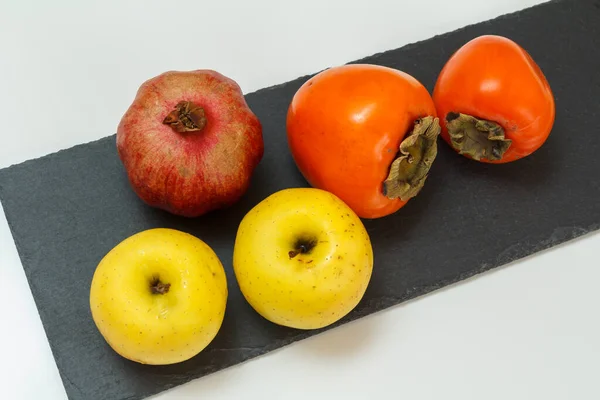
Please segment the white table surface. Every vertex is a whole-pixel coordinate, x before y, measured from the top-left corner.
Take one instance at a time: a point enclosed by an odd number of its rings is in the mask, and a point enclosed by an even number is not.
[[[236,79],[247,92],[377,52],[396,47],[542,2],[538,0],[383,1],[309,0],[295,2],[271,0],[237,1],[61,1],[0,0],[0,168],[111,134],[141,81],[169,69],[213,68]],[[234,399],[379,398],[487,400],[524,399],[600,399],[600,387],[594,382],[600,371],[600,304],[598,251],[600,235],[589,236],[360,320],[229,369],[160,394],[155,399]],[[67,399],[3,213],[0,213],[0,303],[3,309],[0,330],[0,399]]]

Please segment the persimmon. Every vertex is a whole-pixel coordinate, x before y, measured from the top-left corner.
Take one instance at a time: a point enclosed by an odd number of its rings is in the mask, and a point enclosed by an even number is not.
[[[308,79],[294,95],[288,110],[286,126],[289,147],[297,167],[311,186],[331,192],[344,201],[361,218],[379,218],[396,212],[421,191],[437,153],[437,138],[441,132],[433,101],[427,89],[416,79],[407,73],[390,67],[368,64],[348,64],[327,69]]]
[[[527,51],[511,39],[495,35],[484,35],[472,39],[457,50],[444,65],[437,79],[433,93],[433,98],[442,126],[441,137],[460,154],[478,161],[490,163],[507,163],[526,157],[540,148],[547,140],[553,127],[555,116],[555,103],[552,91],[543,72]]]

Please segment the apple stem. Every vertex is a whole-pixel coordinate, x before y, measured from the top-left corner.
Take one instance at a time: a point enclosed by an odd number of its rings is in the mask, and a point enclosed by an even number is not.
[[[288,252],[288,257],[289,255],[290,259],[295,257],[300,254],[305,254],[309,252],[314,248],[316,244],[316,240],[306,239],[301,239],[296,242],[294,250]]]
[[[431,167],[437,155],[437,139],[441,129],[439,123],[439,119],[432,116],[426,116],[415,121],[413,129],[404,140],[400,143],[398,156],[391,165],[387,179],[383,183],[382,190],[384,195],[391,199],[399,198],[404,201],[416,196],[423,187]]]
[[[479,161],[483,158],[490,160],[500,160],[513,141],[506,139],[504,129],[498,124],[494,122],[475,118],[470,115],[453,112],[449,112],[446,117],[447,128],[452,146],[461,154],[466,154]]]
[[[169,125],[176,132],[180,133],[201,131],[205,126],[207,122],[204,109],[201,107],[190,101],[180,101],[175,107],[163,120],[163,124]]]
[[[150,287],[153,294],[165,294],[168,292],[171,285],[170,283],[163,283],[158,280],[155,280],[151,285]]]

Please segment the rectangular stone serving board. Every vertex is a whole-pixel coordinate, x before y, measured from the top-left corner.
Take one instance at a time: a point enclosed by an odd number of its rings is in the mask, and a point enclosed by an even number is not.
[[[195,219],[179,218],[146,206],[133,194],[116,153],[114,135],[0,170],[0,198],[69,400],[139,400],[316,334],[321,331],[302,331],[276,326],[261,318],[245,303],[232,273],[232,251],[237,224],[249,209],[270,194],[283,188],[307,186],[294,164],[288,150],[285,133],[285,115],[292,96],[309,75],[246,95],[248,103],[263,123],[266,151],[248,193],[234,208]],[[439,154],[423,192],[392,217],[365,221],[375,250],[375,269],[365,297],[352,313],[331,328],[559,244],[597,229],[600,225],[600,136],[597,129],[600,110],[600,1],[585,0],[553,1],[356,61],[390,66],[409,72],[432,91],[437,75],[448,57],[465,42],[481,34],[499,34],[512,38],[528,50],[547,76],[556,98],[557,113],[553,132],[545,145],[533,156],[508,165],[488,165],[461,158],[440,141]],[[219,334],[206,350],[188,362],[165,367],[145,366],[122,359],[107,346],[93,324],[88,305],[90,281],[97,263],[114,245],[135,232],[154,227],[170,227],[192,233],[207,242],[216,251],[226,268],[230,292],[225,320]]]

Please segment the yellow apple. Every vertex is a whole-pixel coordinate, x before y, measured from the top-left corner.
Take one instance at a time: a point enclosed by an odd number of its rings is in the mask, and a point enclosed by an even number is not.
[[[216,336],[223,321],[228,293],[226,278],[223,266],[215,253],[206,243],[192,235],[177,230],[160,228],[142,231],[125,239],[108,252],[96,268],[91,285],[90,296],[90,307],[94,322],[107,343],[121,356],[140,363],[157,365],[178,363],[191,358],[204,349]]]
[[[247,302],[262,316],[273,323],[299,329],[318,329],[334,323],[349,313],[361,300],[370,280],[373,266],[373,253],[370,238],[360,218],[341,200],[330,192],[314,188],[291,188],[276,192],[259,203],[244,216],[238,228],[234,246],[233,263],[236,279]]]

